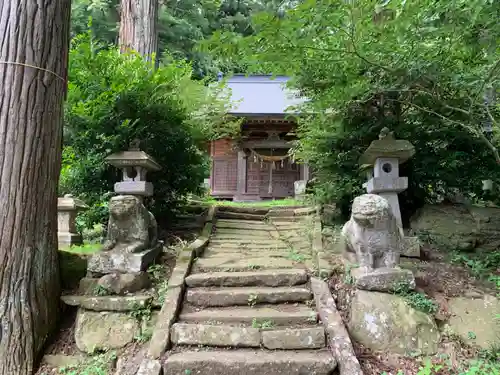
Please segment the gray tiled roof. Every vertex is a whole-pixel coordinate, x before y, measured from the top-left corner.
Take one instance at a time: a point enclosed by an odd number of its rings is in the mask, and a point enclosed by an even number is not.
[[[283,115],[287,113],[292,113],[286,108],[303,103],[306,99],[297,97],[297,94],[290,90],[285,88],[285,84],[290,78],[285,76],[278,76],[274,78],[266,75],[255,75],[247,77],[243,75],[235,75],[227,80],[227,86],[231,91],[231,98],[234,103],[233,109],[229,112],[234,115]]]

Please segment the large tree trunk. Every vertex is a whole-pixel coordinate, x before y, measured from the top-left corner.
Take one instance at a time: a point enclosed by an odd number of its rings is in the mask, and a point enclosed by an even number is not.
[[[149,59],[153,53],[157,52],[158,37],[157,32],[158,4],[158,0],[121,0],[121,15],[119,35],[119,44],[122,52],[129,50],[135,51]]]
[[[70,0],[2,0],[0,4],[0,349],[0,375],[31,375],[37,355],[57,321],[59,301],[59,277],[57,257],[57,188],[60,170],[63,104],[65,97],[69,40]]]

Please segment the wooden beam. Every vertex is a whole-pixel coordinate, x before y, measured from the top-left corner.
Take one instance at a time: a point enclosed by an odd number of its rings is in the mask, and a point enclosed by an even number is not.
[[[260,148],[273,148],[278,149],[291,148],[293,145],[293,143],[282,140],[259,140],[257,141],[247,141],[242,143],[242,147],[247,148],[257,149]]]

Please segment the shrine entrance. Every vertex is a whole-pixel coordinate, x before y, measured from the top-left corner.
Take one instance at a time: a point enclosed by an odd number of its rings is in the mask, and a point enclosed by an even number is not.
[[[288,153],[289,148],[280,149],[264,148],[262,149],[249,149],[250,154],[247,160],[248,178],[258,180],[258,193],[261,199],[280,199],[294,196],[294,182],[299,179],[299,170],[298,166]]]

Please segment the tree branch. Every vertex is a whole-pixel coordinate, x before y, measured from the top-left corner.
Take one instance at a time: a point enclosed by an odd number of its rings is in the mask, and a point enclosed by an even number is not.
[[[483,132],[479,131],[474,131],[473,128],[463,123],[449,118],[437,112],[422,107],[410,102],[393,99],[387,99],[389,100],[403,103],[413,107],[417,109],[428,113],[436,116],[440,118],[445,121],[458,125],[477,136],[483,141],[490,150],[494,157],[497,164],[500,164],[500,157],[499,153],[497,149],[484,134]],[[491,117],[493,122],[495,120]]]

